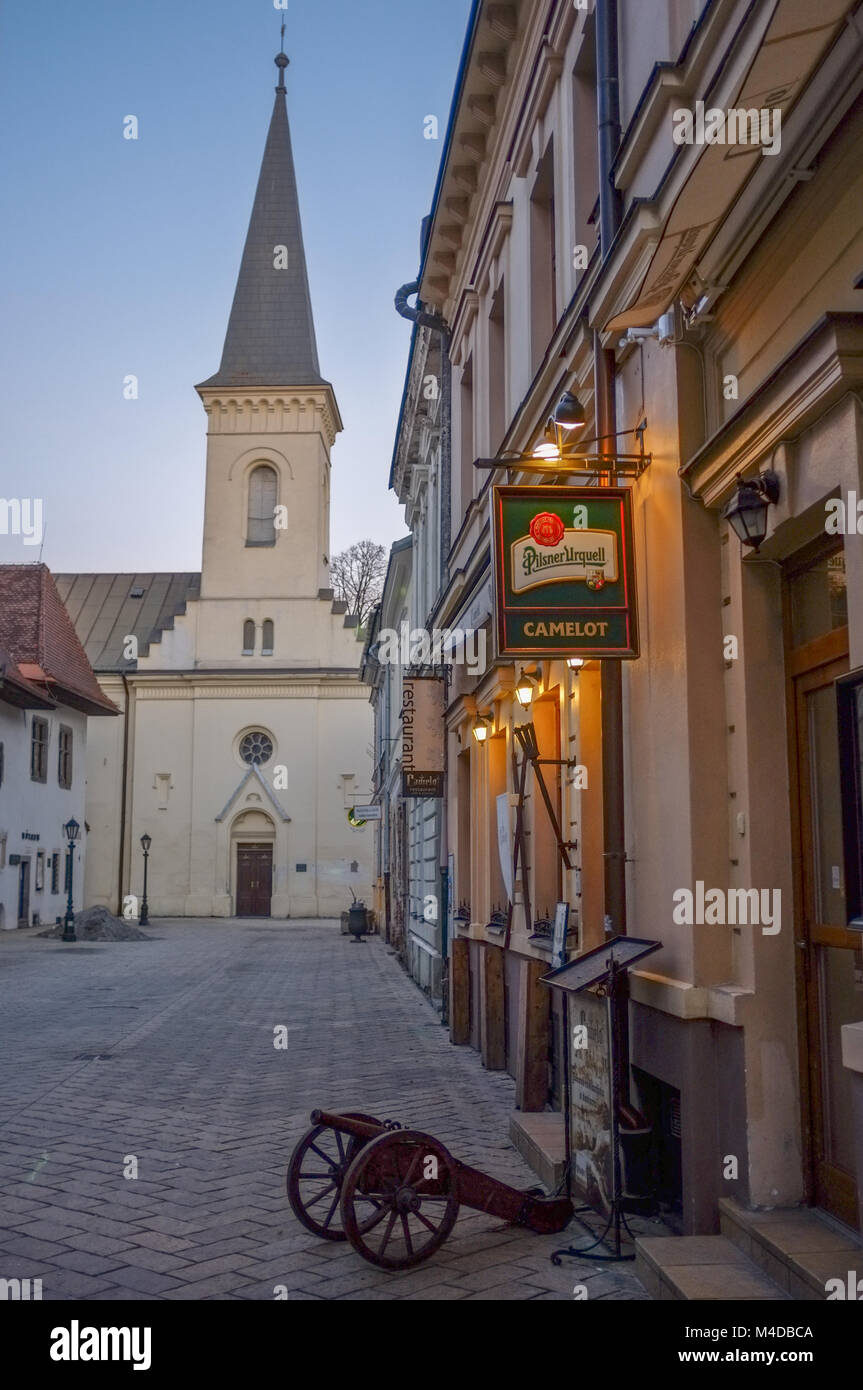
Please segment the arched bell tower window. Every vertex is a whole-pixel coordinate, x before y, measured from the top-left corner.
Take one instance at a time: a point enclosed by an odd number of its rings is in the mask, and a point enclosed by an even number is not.
[[[255,642],[255,625],[253,620],[249,619],[244,621],[243,630],[243,656],[249,656],[254,654]]]
[[[276,543],[275,510],[277,503],[277,473],[270,465],[259,465],[253,469],[249,479],[247,534],[246,542],[247,546],[272,546]]]
[[[264,620],[262,627],[262,655],[267,656],[273,655],[274,647],[274,625],[272,620]]]

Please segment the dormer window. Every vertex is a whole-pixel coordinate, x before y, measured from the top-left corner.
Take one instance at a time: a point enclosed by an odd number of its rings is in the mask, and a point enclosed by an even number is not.
[[[270,465],[259,465],[253,469],[249,479],[247,537],[246,546],[273,546],[276,540],[275,513],[277,502],[277,473]]]

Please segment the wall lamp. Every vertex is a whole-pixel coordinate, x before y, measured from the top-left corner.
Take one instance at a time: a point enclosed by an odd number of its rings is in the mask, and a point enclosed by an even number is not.
[[[486,742],[488,738],[490,730],[490,720],[481,714],[478,714],[472,726],[472,732],[475,739],[478,743],[482,744]]]
[[[577,674],[585,664],[585,659],[575,656],[574,656],[567,659],[567,664],[570,670],[571,670]]]
[[[516,682],[515,689],[515,694],[518,701],[522,708],[527,709],[531,704],[535,689],[535,680],[525,672],[523,667]]]
[[[723,510],[722,515],[743,545],[751,548],[757,554],[767,534],[769,506],[778,502],[780,494],[780,478],[773,470],[767,470],[753,480],[745,480],[741,472],[737,474],[737,487],[734,495]]]

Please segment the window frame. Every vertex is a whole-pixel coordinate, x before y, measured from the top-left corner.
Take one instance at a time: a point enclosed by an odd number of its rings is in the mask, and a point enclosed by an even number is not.
[[[62,789],[71,790],[72,786],[74,768],[73,757],[74,741],[73,737],[74,731],[70,725],[60,724],[58,732],[57,768],[58,786]]]
[[[50,744],[50,725],[49,721],[33,714],[31,722],[30,755],[30,780],[37,783],[46,784],[48,779],[48,759]],[[44,738],[36,736],[44,730]],[[37,748],[39,751],[37,759]]]
[[[253,466],[248,476],[246,504],[246,525],[245,546],[251,548],[271,548],[276,545],[277,535],[275,520],[275,508],[279,503],[279,473],[274,464],[266,460],[262,460]],[[261,472],[267,472],[272,475],[274,482],[272,515],[252,516],[254,478]],[[256,539],[252,537],[252,528],[254,524],[262,525],[267,524],[271,531],[266,539]]]

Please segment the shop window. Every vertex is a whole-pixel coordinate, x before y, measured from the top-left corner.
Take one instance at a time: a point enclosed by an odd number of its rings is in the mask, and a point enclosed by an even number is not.
[[[64,789],[70,789],[72,785],[73,767],[73,731],[70,727],[61,725],[59,729],[58,748],[58,785]]]
[[[47,782],[49,733],[49,726],[47,721],[35,716],[32,720],[31,733],[30,780],[43,783]]]
[[[848,625],[848,615],[845,558],[844,552],[841,548],[790,575],[788,584],[791,610],[792,632],[792,643],[795,648],[805,645],[817,638]]]
[[[277,501],[277,474],[270,465],[260,465],[253,470],[250,476],[249,483],[247,546],[272,546],[276,543],[275,512]]]
[[[267,656],[273,655],[274,649],[274,624],[272,620],[264,620],[262,628],[262,655]]]
[[[254,655],[256,633],[255,622],[248,618],[244,623],[243,628],[243,649],[242,654],[246,656]]]

